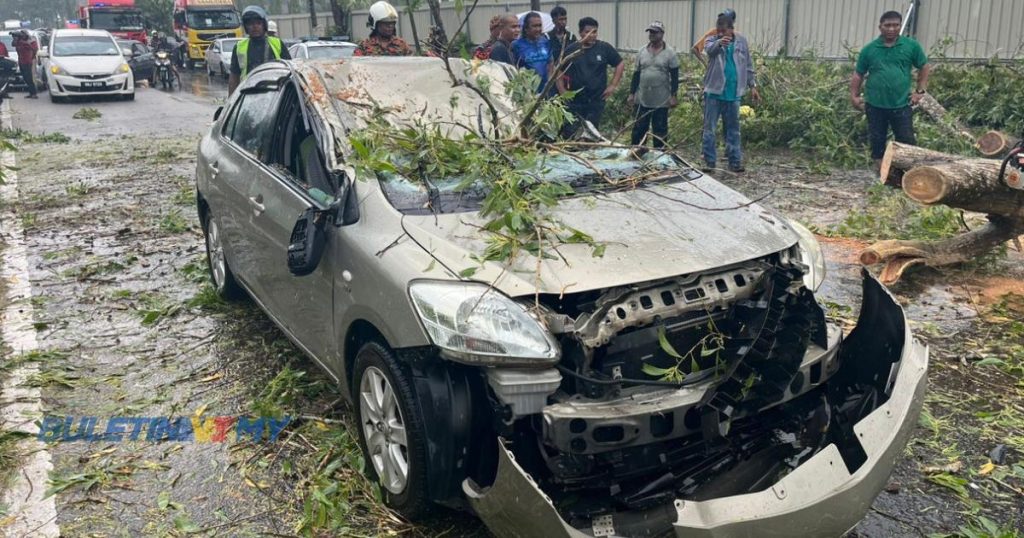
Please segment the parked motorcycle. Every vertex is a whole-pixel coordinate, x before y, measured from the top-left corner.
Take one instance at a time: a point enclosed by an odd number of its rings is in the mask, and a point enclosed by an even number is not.
[[[155,53],[155,63],[156,77],[160,82],[164,89],[172,89],[178,76],[177,72],[173,66],[169,52],[165,50],[160,50]],[[178,83],[180,88],[180,80]]]

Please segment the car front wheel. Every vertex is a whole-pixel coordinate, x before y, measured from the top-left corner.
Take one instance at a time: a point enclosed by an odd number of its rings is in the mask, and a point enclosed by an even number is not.
[[[240,298],[244,295],[243,291],[234,276],[228,263],[224,250],[223,240],[216,220],[210,211],[206,211],[203,229],[204,231],[208,265],[210,275],[216,293],[222,298],[231,300]]]
[[[357,353],[354,370],[356,405],[360,442],[366,463],[366,475],[379,484],[386,504],[409,519],[414,520],[426,514],[432,506],[426,492],[426,451],[424,429],[421,414],[415,406],[417,402],[410,374],[387,347],[377,342],[371,342],[364,345]]]

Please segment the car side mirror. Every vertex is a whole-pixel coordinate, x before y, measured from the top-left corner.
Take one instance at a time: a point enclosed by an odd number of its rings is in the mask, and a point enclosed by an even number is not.
[[[44,48],[37,51],[37,58],[44,58],[48,57],[48,50]]]
[[[127,48],[123,48],[125,49],[122,49],[122,53],[127,59],[131,59],[134,55],[132,49]]]
[[[296,276],[305,276],[312,273],[318,265],[323,254],[326,242],[324,227],[325,212],[311,207],[304,211],[294,225],[290,239],[287,254],[287,260],[289,271]]]
[[[218,106],[213,116],[213,121],[217,121],[222,113],[224,106]]]

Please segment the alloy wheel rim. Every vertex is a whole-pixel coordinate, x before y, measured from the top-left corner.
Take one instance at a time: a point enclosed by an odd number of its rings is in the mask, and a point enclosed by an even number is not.
[[[409,472],[409,461],[407,435],[404,422],[395,392],[391,384],[381,370],[371,366],[364,371],[360,384],[360,413],[363,431],[369,457],[382,486],[392,493],[399,494],[404,490],[408,482]]]
[[[219,236],[219,230],[213,218],[210,218],[207,227],[207,247],[210,260],[211,270],[214,284],[217,289],[221,289],[224,285],[226,272],[226,264],[223,249]]]

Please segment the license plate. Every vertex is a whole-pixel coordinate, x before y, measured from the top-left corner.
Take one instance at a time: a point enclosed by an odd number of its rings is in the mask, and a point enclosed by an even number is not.
[[[95,89],[100,89],[105,87],[105,83],[101,81],[95,81],[91,82],[87,81],[83,81],[80,85],[84,88]]]

